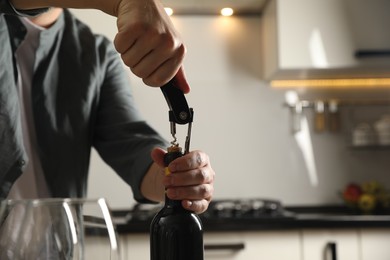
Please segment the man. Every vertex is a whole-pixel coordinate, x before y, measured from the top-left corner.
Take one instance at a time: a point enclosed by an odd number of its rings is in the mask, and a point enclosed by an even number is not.
[[[181,65],[186,50],[159,2],[152,0],[92,1],[53,1],[15,0],[11,2],[0,0],[0,12],[10,15],[0,15],[0,41],[3,45],[0,57],[0,183],[1,197],[85,197],[90,148],[95,147],[104,160],[132,187],[135,199],[142,202],[163,200],[165,187],[167,187],[167,195],[173,199],[183,200],[183,206],[188,209],[200,213],[205,211],[212,196],[214,175],[207,155],[201,151],[194,151],[168,165],[171,174],[163,176],[163,156],[165,151],[157,147],[166,147],[166,142],[144,122],[134,105],[126,76],[114,50],[106,39],[92,34],[88,27],[77,20],[69,12],[60,8],[38,9],[47,6],[58,5],[62,7],[97,8],[107,13],[118,16],[118,33],[114,43],[126,65],[149,86],[161,86],[174,77],[183,92],[190,92]],[[27,20],[16,16],[41,14]],[[26,184],[34,187],[31,192],[26,190]]]

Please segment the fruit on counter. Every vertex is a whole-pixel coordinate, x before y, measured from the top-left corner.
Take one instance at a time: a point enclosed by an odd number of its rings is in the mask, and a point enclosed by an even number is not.
[[[356,209],[366,214],[375,213],[388,212],[390,208],[390,192],[383,187],[379,182],[375,181],[368,181],[361,184],[351,183],[347,184],[342,192],[342,197],[346,205],[351,208]]]
[[[363,193],[372,194],[376,194],[380,193],[383,189],[382,185],[380,184],[376,181],[369,181],[362,183],[361,188],[363,192]]]
[[[366,193],[361,195],[358,201],[358,205],[359,209],[363,211],[365,213],[370,213],[375,210],[376,206],[376,197],[372,194],[368,194]]]
[[[359,199],[362,194],[362,190],[360,186],[358,184],[354,183],[351,183],[347,185],[343,192],[343,199],[348,203],[357,203]]]

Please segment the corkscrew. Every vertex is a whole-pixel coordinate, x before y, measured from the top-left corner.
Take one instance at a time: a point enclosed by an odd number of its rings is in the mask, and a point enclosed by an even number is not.
[[[194,113],[192,108],[189,108],[188,104],[183,92],[176,86],[175,77],[169,82],[160,88],[161,89],[168,104],[169,110],[170,131],[173,138],[173,141],[170,143],[175,147],[179,147],[176,135],[176,124],[180,124],[183,125],[188,124],[187,135],[185,140],[184,153],[185,154],[189,152],[190,143],[192,126],[193,118]]]

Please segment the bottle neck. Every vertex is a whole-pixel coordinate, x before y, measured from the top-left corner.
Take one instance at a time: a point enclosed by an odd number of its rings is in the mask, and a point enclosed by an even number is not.
[[[181,202],[183,201],[179,200],[173,200],[167,197],[167,195],[165,195],[165,205],[166,207],[177,208],[183,208]]]
[[[164,163],[167,168],[169,164],[176,159],[182,156],[183,156],[181,149],[182,148],[177,145],[173,145],[166,150],[169,152],[164,155]],[[181,204],[181,200],[173,200],[168,198],[165,193],[165,207],[177,209],[184,209]]]

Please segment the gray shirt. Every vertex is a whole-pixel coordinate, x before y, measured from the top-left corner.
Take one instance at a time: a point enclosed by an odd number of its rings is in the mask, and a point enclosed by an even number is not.
[[[126,73],[119,57],[109,40],[101,36],[94,35],[87,26],[76,19],[67,9],[53,26],[40,34],[40,45],[37,49],[31,93],[32,110],[38,147],[38,152],[45,178],[53,197],[85,197],[91,148],[95,147],[100,155],[132,188],[135,200],[146,201],[140,192],[140,184],[144,174],[152,162],[149,152],[156,146],[163,147],[167,145],[161,136],[147,124],[136,109]],[[26,33],[26,29],[16,16],[0,14],[0,41],[2,45],[0,55],[0,198],[6,198],[12,184],[21,174],[27,158],[23,144],[18,94],[16,85],[17,77],[17,68],[15,64],[15,51]],[[9,9],[5,8],[4,0],[0,0],[0,12],[9,13]]]

